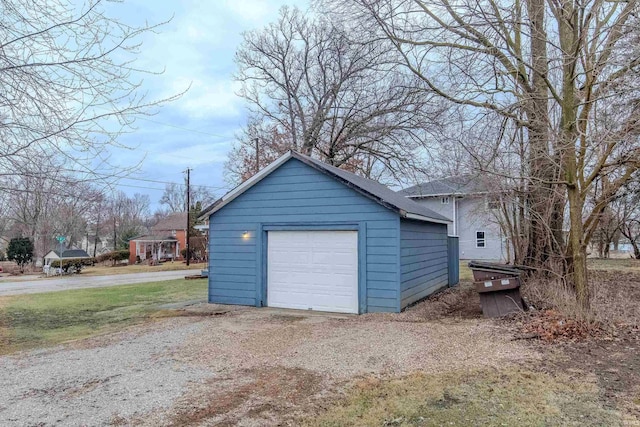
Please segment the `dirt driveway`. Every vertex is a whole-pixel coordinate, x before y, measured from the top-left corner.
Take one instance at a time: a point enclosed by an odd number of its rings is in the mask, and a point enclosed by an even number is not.
[[[312,405],[320,405],[353,379],[367,375],[391,376],[418,370],[442,372],[472,366],[499,367],[539,357],[531,349],[513,341],[493,322],[475,318],[416,321],[410,312],[398,315],[335,316],[283,310],[224,307],[204,304],[185,311],[183,316],[159,321],[118,333],[78,342],[54,349],[21,354],[0,358],[0,425],[192,425],[270,425],[287,422]]]

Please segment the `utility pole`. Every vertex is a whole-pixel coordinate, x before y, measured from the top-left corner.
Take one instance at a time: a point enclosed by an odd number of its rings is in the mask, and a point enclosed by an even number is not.
[[[186,265],[189,266],[190,264],[190,172],[191,168],[187,168],[186,173],[187,174],[186,181],[186,199],[187,217],[186,238]]]
[[[96,223],[96,227],[94,239],[94,248],[93,255],[95,258],[97,251],[97,246],[100,223],[100,219],[101,205],[100,203],[98,206],[97,218]]]

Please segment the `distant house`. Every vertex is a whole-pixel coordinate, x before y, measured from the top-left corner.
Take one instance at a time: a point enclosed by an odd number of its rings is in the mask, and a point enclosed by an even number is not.
[[[181,250],[186,247],[187,212],[171,213],[151,228],[151,233],[147,235],[137,237],[129,241],[129,264],[135,263],[138,258],[142,261],[151,259],[156,260],[182,260]]]
[[[84,235],[78,244],[79,247],[84,247],[91,256],[98,256],[102,254],[107,253],[113,250],[113,245],[112,236],[97,236],[97,242],[95,241],[96,237],[95,236],[89,237]]]
[[[500,191],[491,189],[489,185],[476,177],[469,175],[451,177],[423,183],[401,190],[401,194],[418,203],[452,220],[448,227],[449,236],[459,236],[459,253],[460,259],[492,260],[501,261],[507,258],[506,239],[496,219],[496,210],[501,208]]]

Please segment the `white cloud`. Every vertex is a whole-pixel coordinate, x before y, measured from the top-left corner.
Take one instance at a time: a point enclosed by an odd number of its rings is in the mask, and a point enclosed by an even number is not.
[[[174,107],[190,117],[190,120],[211,117],[237,117],[241,115],[243,101],[234,93],[238,88],[238,83],[213,78],[205,80],[198,78],[190,81],[185,77],[181,77],[174,81],[171,86],[174,94],[190,86],[190,89],[175,103]]]
[[[234,70],[234,54],[241,39],[241,32],[263,27],[275,19],[281,6],[285,4],[295,4],[304,9],[310,0],[218,0],[207,2],[188,0],[177,2],[161,2],[149,0],[140,0],[135,2],[118,3],[119,9],[126,19],[141,18],[131,25],[139,25],[147,19],[151,22],[159,22],[175,15],[171,22],[158,29],[158,33],[146,35],[136,66],[142,69],[165,72],[159,75],[146,76],[143,88],[148,91],[149,99],[161,99],[181,92],[191,85],[191,89],[182,97],[160,109],[159,114],[137,123],[140,129],[123,137],[123,141],[139,147],[134,154],[113,152],[124,161],[147,154],[141,171],[147,176],[158,177],[183,170],[185,166],[200,167],[197,174],[202,183],[220,184],[224,182],[222,163],[226,160],[233,136],[242,122],[244,100],[236,96],[238,85],[231,77]],[[212,135],[224,135],[222,139]]]
[[[176,166],[177,167],[184,167],[188,166],[195,167],[201,165],[208,164],[223,163],[227,157],[228,143],[202,143],[172,150],[153,153],[148,159],[153,162]]]
[[[225,7],[233,13],[240,19],[256,24],[264,24],[268,22],[269,19],[276,14],[274,12],[278,10],[281,5],[274,2],[269,2],[265,0],[233,0],[224,2]]]

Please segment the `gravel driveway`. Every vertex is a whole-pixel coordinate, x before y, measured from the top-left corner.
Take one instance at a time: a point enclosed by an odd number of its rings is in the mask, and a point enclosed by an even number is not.
[[[408,321],[401,315],[338,316],[272,309],[234,308],[203,304],[172,318],[56,348],[0,358],[0,425],[192,425],[271,425],[289,421],[299,413],[313,407],[351,381],[364,376],[392,376],[419,370],[439,372],[477,365],[498,367],[536,357],[530,349],[512,341],[490,321],[479,319],[448,319],[424,322]]]

